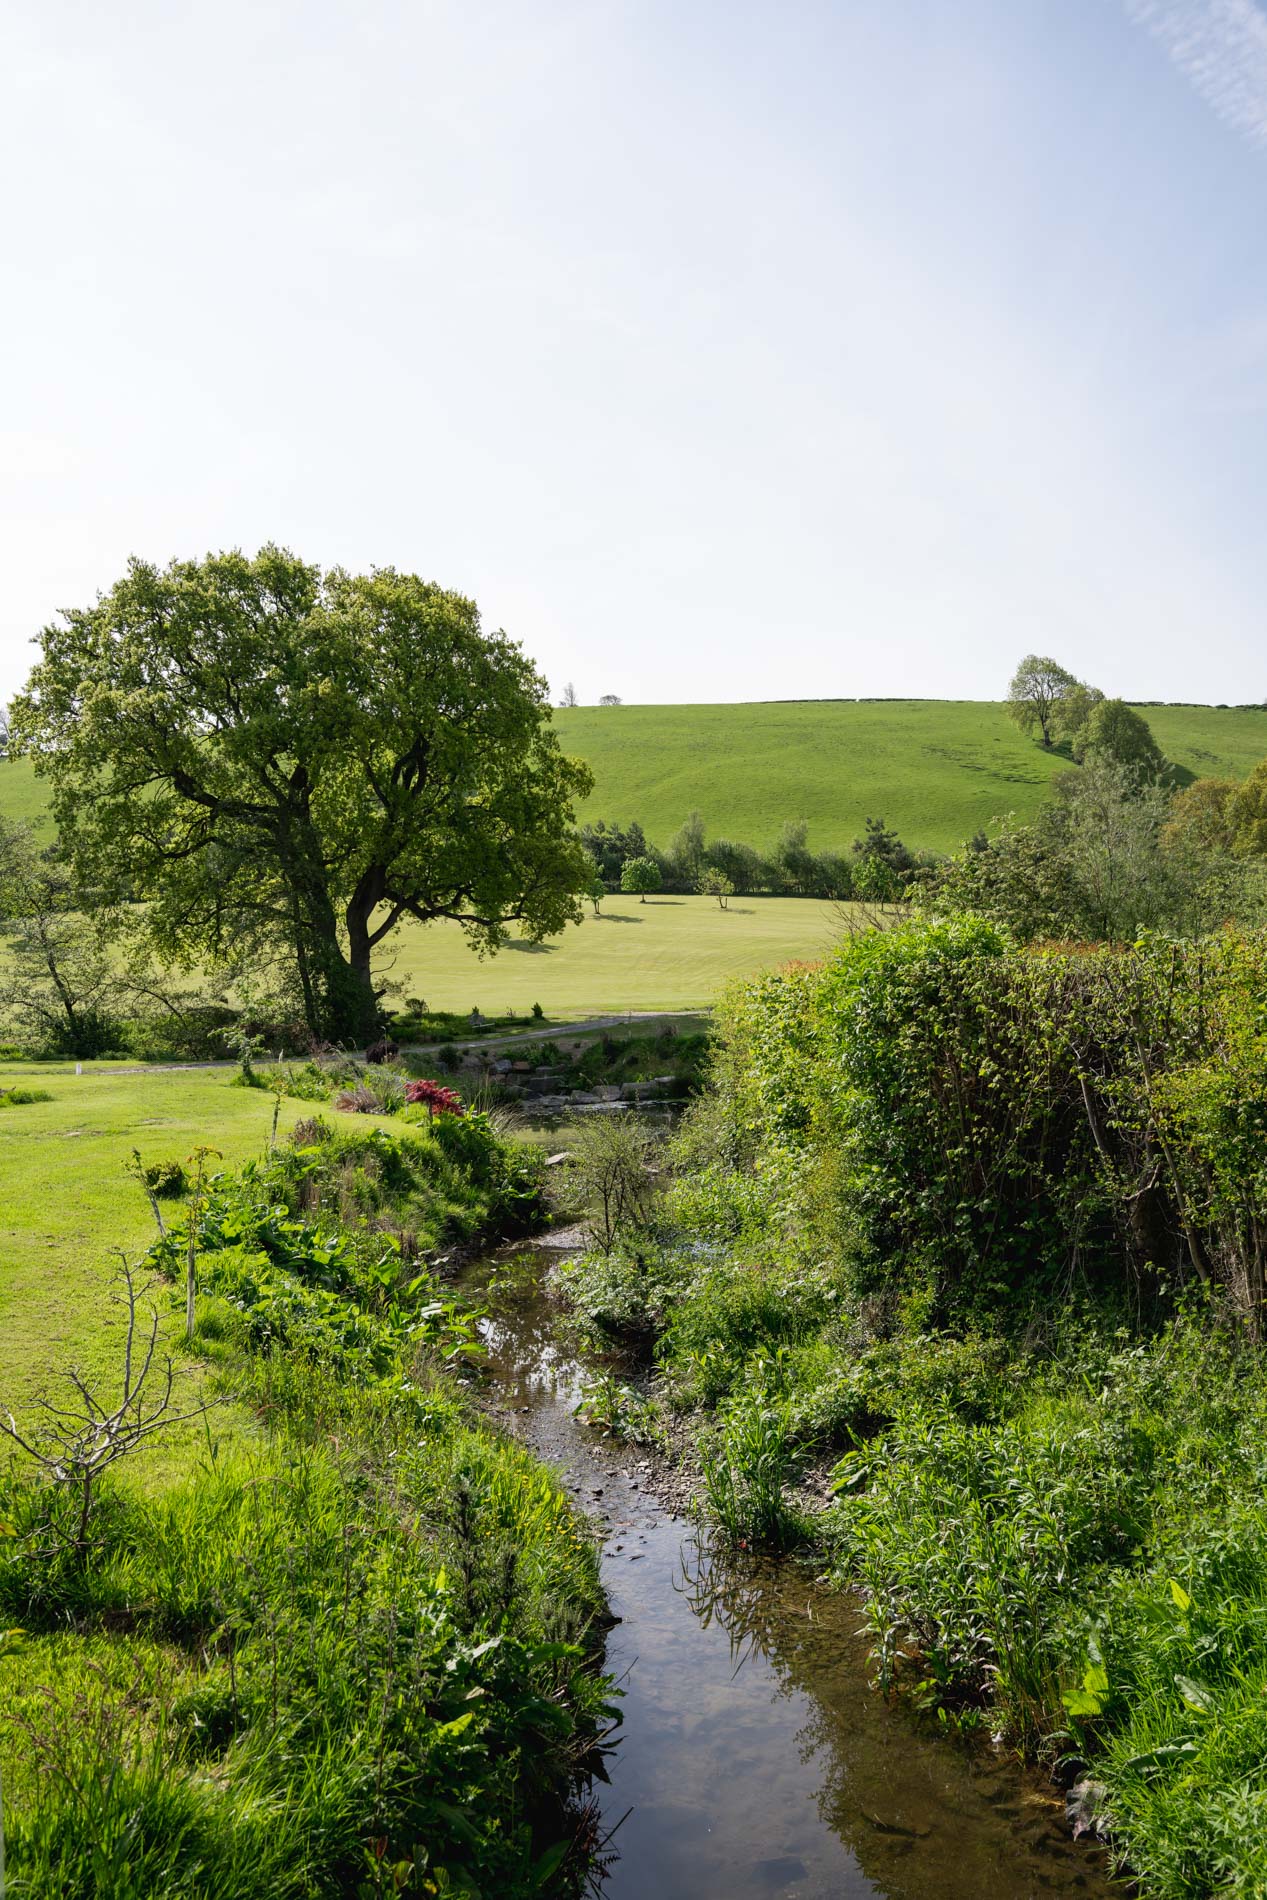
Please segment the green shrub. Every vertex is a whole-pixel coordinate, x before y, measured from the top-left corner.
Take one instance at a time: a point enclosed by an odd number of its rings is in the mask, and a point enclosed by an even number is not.
[[[717,1430],[702,1442],[701,1456],[706,1502],[714,1520],[730,1541],[748,1546],[786,1547],[800,1537],[802,1526],[785,1493],[793,1464],[789,1409],[776,1369],[763,1365],[754,1369],[753,1383],[727,1405]]]
[[[177,1199],[184,1194],[188,1186],[188,1177],[185,1167],[178,1159],[170,1158],[143,1165],[141,1171],[143,1180],[157,1199]]]
[[[24,1085],[15,1085],[6,1089],[0,1089],[0,1107],[12,1107],[29,1105],[54,1099],[48,1091]]]

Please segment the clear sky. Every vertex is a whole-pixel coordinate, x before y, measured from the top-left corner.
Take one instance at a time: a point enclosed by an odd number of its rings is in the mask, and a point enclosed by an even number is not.
[[[7,0],[0,15],[0,144],[3,162],[0,695],[25,677],[29,637],[61,606],[87,604],[135,552],[158,559],[275,539],[324,564],[397,564],[469,593],[537,659],[554,687],[648,701],[884,695],[999,697],[1020,654],[1048,650],[1109,691],[1142,698],[1267,699],[1267,11],[1250,0],[462,0],[203,0]]]

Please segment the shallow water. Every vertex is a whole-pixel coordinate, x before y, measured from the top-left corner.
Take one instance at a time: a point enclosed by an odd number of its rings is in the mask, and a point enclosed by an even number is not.
[[[1022,1900],[1054,1894],[1111,1894],[1100,1857],[1069,1839],[1056,1798],[1023,1779],[1013,1763],[920,1731],[872,1691],[857,1602],[817,1587],[798,1566],[713,1551],[694,1525],[661,1509],[639,1473],[573,1417],[581,1369],[552,1336],[550,1303],[537,1288],[547,1263],[538,1255],[495,1273],[484,1327],[497,1404],[509,1424],[563,1474],[573,1493],[605,1528],[603,1576],[618,1623],[608,1637],[607,1666],[624,1686],[623,1723],[608,1786],[597,1790],[614,1857],[603,1891],[619,1900]],[[472,1294],[488,1283],[486,1266],[465,1277]]]

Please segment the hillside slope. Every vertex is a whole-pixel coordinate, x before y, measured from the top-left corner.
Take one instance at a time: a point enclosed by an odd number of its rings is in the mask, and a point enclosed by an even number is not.
[[[593,707],[560,711],[555,715],[564,745],[590,762],[597,784],[584,815],[642,823],[651,841],[663,846],[693,806],[702,812],[709,832],[764,846],[772,844],[784,819],[808,819],[813,847],[847,848],[868,816],[881,816],[912,845],[949,850],[1005,812],[1029,815],[1047,798],[1054,775],[1073,768],[1022,735],[999,702],[885,701],[786,702],[736,705]],[[1197,776],[1244,773],[1267,752],[1267,711],[1193,707],[1143,707],[1165,754]]]
[[[1007,811],[1026,817],[1047,798],[1054,775],[1073,768],[1021,735],[998,702],[874,700],[775,702],[729,705],[585,707],[556,712],[563,745],[592,765],[597,789],[584,808],[585,817],[642,823],[653,843],[665,845],[691,808],[701,810],[710,833],[769,847],[786,819],[807,819],[814,848],[847,848],[869,816],[881,816],[912,845],[949,850]],[[1193,706],[1143,706],[1166,756],[1195,775],[1244,775],[1267,751],[1267,711]],[[26,760],[0,762],[0,816],[36,820],[46,808],[46,794]]]

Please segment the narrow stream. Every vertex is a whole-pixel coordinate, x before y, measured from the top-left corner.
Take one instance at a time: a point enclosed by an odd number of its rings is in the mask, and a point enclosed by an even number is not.
[[[600,1800],[614,1858],[603,1890],[615,1900],[1017,1900],[1052,1894],[1110,1895],[1102,1859],[1068,1837],[1056,1799],[1023,1779],[1014,1763],[921,1732],[868,1687],[869,1669],[857,1602],[818,1588],[794,1562],[775,1563],[714,1550],[695,1525],[664,1510],[648,1490],[645,1474],[573,1417],[582,1368],[554,1338],[552,1304],[540,1291],[549,1256],[536,1255],[472,1268],[462,1283],[490,1309],[484,1327],[497,1412],[552,1465],[604,1530],[603,1576],[618,1623],[609,1633],[606,1664],[624,1686],[623,1729]]]

